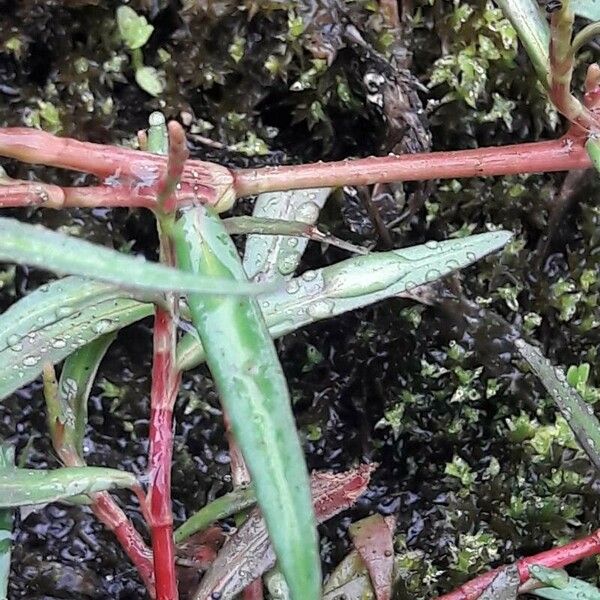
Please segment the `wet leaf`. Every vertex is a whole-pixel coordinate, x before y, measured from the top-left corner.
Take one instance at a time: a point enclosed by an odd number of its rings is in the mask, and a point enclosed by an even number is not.
[[[399,296],[422,284],[434,281],[458,269],[466,267],[486,255],[503,247],[513,237],[509,232],[500,231],[441,242],[430,242],[426,244],[389,252],[373,253],[363,256],[355,257],[325,268],[306,272],[302,276],[289,280],[284,290],[260,296],[259,302],[272,337],[277,338],[306,325],[375,303],[388,298]],[[182,369],[192,368],[204,360],[204,354],[194,334],[186,334],[178,346],[178,363]]]
[[[514,566],[510,566],[502,569],[500,571],[479,598],[479,600],[517,600],[518,590],[520,586],[520,579],[518,567]]]
[[[8,587],[10,572],[10,568],[12,541],[13,515],[13,510],[0,510],[0,600],[6,600],[8,592]],[[9,469],[14,467],[14,448],[6,444],[0,444],[0,470]]]
[[[129,49],[138,49],[145,45],[155,28],[148,23],[145,17],[138,15],[130,6],[120,6],[116,12],[117,24],[121,37]]]
[[[66,467],[53,470],[48,470],[9,468],[0,470],[0,508],[13,508],[18,506],[43,504],[65,499],[82,494],[89,494],[119,488],[136,489],[139,484],[134,474],[114,469],[99,467]]]
[[[496,2],[517,32],[520,40],[536,70],[538,77],[543,85],[547,85],[550,70],[549,55],[550,31],[548,23],[537,0],[496,0]]]
[[[586,149],[589,156],[596,170],[600,172],[600,141],[595,137],[590,137],[586,143]]]
[[[566,374],[558,367],[554,367],[541,353],[538,349],[528,344],[523,339],[518,339],[515,343],[520,353],[530,366],[553,399],[565,419],[568,423],[579,443],[597,469],[600,469],[600,422],[594,413],[592,406],[586,403],[576,391],[568,384]]]
[[[103,335],[114,331],[152,314],[154,305],[140,302],[128,296],[127,292],[106,283],[74,277],[67,277],[42,286],[14,304],[0,316],[0,400],[40,376],[44,363],[57,364],[76,350]]]
[[[280,277],[290,278],[298,265],[307,245],[307,240],[302,237],[268,236],[256,234],[248,237],[246,243],[243,262],[244,268],[249,279],[267,281]],[[313,225],[317,220],[320,212],[331,191],[328,187],[312,189],[260,194],[256,200],[253,212],[254,217],[264,219],[275,219],[301,222]]]
[[[27,224],[13,219],[0,217],[0,260],[33,266],[59,273],[77,275],[110,282],[128,289],[136,289],[150,291],[193,291],[211,294],[225,293],[240,294],[256,293],[259,288],[247,283],[207,278],[185,272],[118,252],[112,249],[52,231],[43,227]]]
[[[571,9],[576,15],[594,21],[600,21],[600,0],[571,0],[570,5]]]
[[[188,301],[194,325],[205,347],[208,366],[215,381],[223,405],[229,417],[234,435],[251,474],[258,501],[266,520],[282,571],[294,597],[318,600],[321,588],[320,561],[314,516],[311,502],[308,475],[300,442],[296,430],[287,384],[272,340],[257,301],[250,298],[211,297],[203,294],[188,294]],[[178,265],[189,272],[207,277],[228,278],[233,282],[245,282],[246,276],[236,248],[217,214],[204,206],[186,210],[178,221],[173,235]]]
[[[584,581],[572,577],[566,576],[566,584],[561,574],[560,579],[561,587],[548,587],[540,588],[530,591],[536,596],[550,600],[600,600],[600,589]],[[546,569],[546,571],[561,571],[563,570]]]
[[[116,331],[101,336],[79,349],[67,358],[62,369],[57,391],[56,402],[49,402],[47,397],[49,427],[51,431],[55,449],[60,457],[66,452],[84,462],[83,451],[83,444],[88,418],[88,398],[100,363],[109,347],[116,337]]]
[[[250,583],[275,565],[276,557],[270,542],[266,526],[259,510],[255,509],[251,512],[247,521],[227,540],[217,558],[208,570],[194,596],[194,600],[202,600],[217,596],[223,598],[234,597]],[[367,488],[374,465],[362,465],[355,469],[337,474],[325,472],[311,474],[311,491],[317,522],[323,522],[352,506]]]
[[[396,521],[392,518],[387,520],[378,513],[352,524],[349,530],[353,543],[368,570],[371,581],[377,600],[390,600],[392,593],[392,581],[394,561],[393,536]]]
[[[326,582],[323,589],[324,598],[356,598],[362,600],[371,599],[375,597],[369,576],[364,563],[357,551],[354,550],[347,554],[344,558],[337,566]],[[346,596],[350,591],[352,589],[352,595]]]
[[[567,572],[563,569],[550,568],[542,565],[531,565],[529,568],[529,572],[532,578],[547,586],[558,589],[565,589],[569,584],[569,580],[570,578]]]
[[[238,487],[232,491],[209,503],[185,521],[174,533],[175,543],[179,544],[194,534],[207,528],[215,522],[229,517],[248,508],[256,503],[256,495],[252,487]]]
[[[143,66],[135,70],[135,79],[140,88],[152,96],[157,97],[163,92],[164,88],[160,74],[154,67],[148,66]]]

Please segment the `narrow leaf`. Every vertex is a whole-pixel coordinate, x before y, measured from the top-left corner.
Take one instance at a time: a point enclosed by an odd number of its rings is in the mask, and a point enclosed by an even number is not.
[[[11,508],[19,506],[43,504],[65,499],[82,494],[90,494],[117,488],[123,488],[136,489],[139,484],[134,474],[114,469],[99,467],[67,467],[53,470],[45,470],[10,468],[0,470],[0,508]]]
[[[247,521],[227,540],[216,559],[206,573],[193,599],[202,600],[213,597],[224,598],[232,598],[258,577],[275,565],[276,557],[270,542],[265,523],[258,508],[251,512]],[[311,492],[315,511],[318,522],[323,522],[352,506],[367,488],[374,465],[362,465],[357,468],[343,473],[335,474],[324,472],[311,474]]]
[[[590,137],[586,143],[586,149],[589,156],[596,170],[600,173],[600,140],[596,137]]]
[[[279,277],[290,277],[296,269],[307,246],[307,240],[302,237],[295,237],[252,235],[247,240],[244,255],[243,265],[248,277],[257,281],[269,281]],[[316,223],[321,209],[330,193],[330,188],[317,188],[311,189],[259,194],[253,212],[254,217],[259,218],[278,219],[288,221],[297,221],[312,225]]]
[[[549,53],[550,33],[548,22],[536,0],[496,0],[496,4],[500,7],[504,14],[508,18],[518,34],[519,38],[535,68],[538,77],[543,86],[547,86],[550,69]]]
[[[14,304],[0,316],[0,400],[38,377],[45,363],[57,364],[79,348],[103,335],[114,331],[152,314],[153,306],[130,298],[127,292],[106,283],[74,277],[68,277],[42,286]]]
[[[558,367],[554,367],[541,353],[538,349],[527,343],[522,339],[518,339],[515,343],[517,348],[553,399],[582,447],[596,468],[600,470],[600,422],[594,413],[592,406],[585,402],[581,397],[567,382],[565,373]]]
[[[298,239],[301,238],[331,245],[358,254],[368,254],[368,249],[350,243],[322,231],[316,226],[298,221],[289,221],[281,219],[264,218],[245,216],[226,218],[223,223],[229,234],[249,234],[265,236],[281,236],[287,238],[287,245],[297,251]]]
[[[59,427],[61,432],[59,447],[55,442],[55,448],[59,455],[65,452],[69,452],[84,462],[83,445],[88,418],[88,398],[100,364],[106,352],[116,337],[116,331],[102,336],[85,345],[67,358],[63,366],[58,386],[58,410],[56,414],[50,414],[49,418],[55,429]],[[57,436],[53,435],[53,441],[58,442]]]
[[[349,532],[354,545],[367,568],[377,600],[390,600],[392,593],[392,581],[394,561],[393,536],[395,525],[395,519],[386,519],[379,514],[375,514],[350,525]]]
[[[540,588],[530,591],[536,596],[550,600],[600,600],[600,589],[584,581],[569,576],[568,584],[563,588],[548,587]]]
[[[344,594],[344,590],[347,590],[350,585],[352,590],[356,587],[366,594],[368,598],[374,598],[371,582],[364,563],[356,550],[353,550],[342,559],[342,560],[336,567],[326,582],[323,588],[324,598],[341,598]],[[356,584],[352,585],[356,580],[360,580],[360,585]],[[354,597],[362,599],[362,595],[348,597],[354,598]]]
[[[265,516],[282,571],[295,599],[317,600],[321,593],[320,559],[306,467],[292,412],[287,384],[273,343],[256,299],[188,294],[188,301],[194,325],[205,347],[208,365],[217,386],[222,403],[229,417],[234,435],[251,473],[258,501]],[[218,215],[205,206],[186,210],[178,221],[173,236],[179,266],[191,272],[208,277],[229,278],[233,284],[245,282],[246,277],[235,246],[226,232]]]
[[[501,569],[491,583],[480,596],[479,600],[516,600],[518,592],[521,582],[518,568],[515,564],[514,565]]]
[[[108,282],[130,289],[150,291],[190,291],[211,294],[256,294],[261,288],[246,282],[235,282],[204,277],[187,273],[156,263],[124,254],[120,252],[38,226],[23,223],[14,219],[0,217],[0,260],[33,266],[58,273],[78,275]]]
[[[239,487],[230,492],[209,503],[184,522],[174,533],[175,543],[179,544],[194,534],[207,528],[218,520],[224,519],[232,516],[250,507],[256,503],[256,495],[252,487]]]
[[[371,600],[375,598],[369,578],[367,575],[360,575],[351,579],[340,586],[332,589],[326,592],[323,597],[323,600]]]
[[[503,247],[513,237],[509,232],[500,231],[470,236],[462,239],[428,243],[408,248],[356,257],[322,269],[305,272],[302,276],[290,280],[283,290],[263,295],[258,299],[272,338],[278,338],[306,325],[372,304],[388,298],[400,296],[418,286],[435,281],[458,269],[466,267],[486,255]],[[204,353],[196,335],[186,334],[178,346],[178,365],[183,369],[193,368],[204,360]]]
[[[7,600],[10,567],[12,542],[13,514],[13,510],[0,510],[0,600]],[[14,447],[0,443],[0,470],[9,469],[14,467]]]
[[[571,0],[570,5],[571,9],[576,15],[594,21],[600,21],[600,0]]]

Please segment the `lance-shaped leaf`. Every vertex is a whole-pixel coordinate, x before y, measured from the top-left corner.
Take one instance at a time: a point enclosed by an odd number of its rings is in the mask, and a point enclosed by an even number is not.
[[[11,555],[12,541],[13,511],[8,509],[0,510],[0,600],[6,600],[7,598]],[[14,447],[0,443],[0,471],[2,470],[14,468]]]
[[[67,467],[53,470],[46,470],[11,468],[0,470],[0,508],[11,508],[21,506],[43,504],[66,499],[82,494],[89,494],[119,488],[125,488],[136,490],[140,487],[138,481],[134,474],[114,469],[99,467]]]
[[[549,53],[550,33],[548,22],[536,0],[496,0],[496,4],[500,7],[504,14],[508,18],[518,34],[519,38],[536,70],[539,79],[544,86],[548,86],[548,78],[550,71]]]
[[[393,540],[393,535],[395,528],[395,519],[391,517],[384,518],[382,515],[376,514],[352,524],[349,529],[350,536],[357,551],[367,568],[377,600],[390,600],[392,593],[394,559]]]
[[[279,277],[290,277],[296,269],[307,246],[307,240],[302,237],[266,236],[257,234],[249,236],[246,242],[243,264],[248,277],[257,281],[269,281]],[[321,209],[330,193],[330,188],[317,188],[312,189],[260,194],[256,200],[253,212],[253,217],[260,218],[280,219],[287,221],[298,221],[312,225],[316,223]]]
[[[570,4],[571,8],[575,14],[584,18],[594,21],[600,21],[600,0],[571,0]]]
[[[491,583],[480,596],[479,600],[516,600],[521,581],[518,568],[515,564],[511,566],[501,569]]]
[[[331,245],[358,254],[368,254],[368,249],[350,243],[320,230],[317,226],[297,221],[288,221],[280,219],[263,218],[246,216],[226,218],[223,223],[229,234],[260,234],[260,236],[276,236],[287,237],[287,246],[297,252],[297,239],[301,238]]]
[[[103,335],[117,330],[152,313],[152,305],[140,302],[128,296],[126,292],[106,283],[74,277],[68,277],[42,286],[14,304],[0,316],[0,399],[4,398],[19,388],[38,377],[45,363],[56,364],[81,347]]]
[[[555,367],[542,355],[540,351],[520,338],[515,343],[517,348],[553,399],[565,419],[568,423],[580,444],[596,468],[600,470],[600,422],[594,413],[592,406],[585,402],[577,392],[568,384],[566,374],[559,367]]]
[[[188,301],[193,321],[206,351],[207,362],[218,389],[221,401],[229,417],[234,435],[251,473],[258,501],[265,516],[281,568],[295,599],[315,600],[319,598],[321,584],[319,551],[307,471],[301,446],[296,430],[287,384],[273,343],[257,301],[253,299],[189,294]],[[215,212],[205,207],[197,207],[184,212],[174,228],[173,235],[178,264],[181,268],[204,277],[227,278],[233,283],[247,280],[235,246]]]
[[[57,386],[56,393],[45,393],[48,412],[48,420],[54,447],[56,451],[65,464],[72,466],[79,464],[84,465],[83,444],[88,418],[88,398],[100,363],[110,345],[116,337],[116,332],[103,335],[82,347],[67,358],[61,372],[60,380]]]
[[[600,172],[600,140],[596,137],[590,137],[586,143],[586,149],[589,156],[596,170]]]
[[[375,598],[375,596],[367,570],[364,562],[357,551],[353,550],[342,559],[326,582],[323,589],[323,595],[324,599],[332,600],[346,598],[360,598],[360,600],[370,600]]]
[[[233,282],[229,280],[199,276],[118,252],[112,249],[59,233],[40,226],[27,224],[14,219],[0,217],[0,261],[29,265],[63,274],[71,274],[109,282],[127,289],[134,289],[146,291],[186,291],[202,292],[206,294],[257,294],[261,288],[247,282]]]
[[[252,486],[246,487],[239,487],[206,505],[183,523],[174,533],[175,543],[179,544],[194,534],[207,528],[215,522],[232,516],[250,507],[256,503],[256,495]]]
[[[214,563],[210,566],[193,598],[199,600],[213,597],[224,598],[233,598],[249,584],[275,565],[276,557],[270,542],[265,523],[258,508],[251,512],[247,521],[227,540]],[[371,473],[376,465],[362,465],[355,469],[339,474],[325,473],[314,473],[311,477],[311,490],[315,512],[318,522],[323,522],[352,506],[367,488]]]
[[[530,592],[536,596],[550,600],[600,600],[600,589],[584,581],[571,577],[563,569],[553,569],[537,565],[533,565],[529,568],[532,577],[547,587],[535,589]]]
[[[511,239],[512,234],[504,230],[441,242],[432,242],[404,249],[355,257],[325,268],[306,272],[302,276],[290,280],[283,290],[263,295],[258,299],[272,338],[277,338],[306,325],[375,303],[388,298],[400,296],[418,286],[432,282],[458,269],[466,267],[484,256],[501,248]],[[204,360],[204,353],[197,337],[192,334],[186,334],[178,346],[178,365],[183,369],[192,368]]]

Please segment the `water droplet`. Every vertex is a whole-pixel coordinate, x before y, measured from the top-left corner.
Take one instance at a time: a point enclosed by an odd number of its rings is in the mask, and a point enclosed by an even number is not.
[[[99,333],[104,333],[110,329],[112,322],[110,319],[101,319],[92,325],[92,330],[96,333],[101,334]]]
[[[64,339],[60,338],[56,338],[51,342],[51,346],[56,349],[61,349],[65,347],[66,346],[66,342]]]
[[[20,336],[16,334],[11,334],[13,335],[8,336],[7,341],[8,346],[12,347],[19,343],[21,338],[20,337]]]
[[[317,275],[316,271],[312,270],[308,270],[302,275],[302,279],[306,281],[313,281],[317,276]]]
[[[39,361],[41,357],[39,356],[31,355],[27,355],[23,360],[23,365],[27,367],[32,367],[36,365]]]
[[[435,241],[436,240],[426,241],[425,245],[428,249],[435,250],[437,250],[439,247],[439,242]]]
[[[309,201],[299,206],[296,210],[296,219],[299,221],[311,223],[316,221],[320,212],[320,207],[316,203]]]
[[[315,302],[308,307],[307,312],[311,317],[317,319],[322,319],[332,314],[335,305],[333,301],[329,300],[321,300],[316,302]]]
[[[69,316],[73,314],[74,310],[73,307],[67,306],[61,306],[63,307],[59,307],[56,311],[56,316],[61,319]]]
[[[298,245],[298,238],[293,237],[289,237],[291,238],[288,238],[287,243],[288,246],[294,248]]]
[[[430,269],[426,274],[426,281],[429,282],[434,281],[440,278],[442,274],[441,273],[438,269]]]
[[[296,293],[299,290],[300,286],[297,280],[293,279],[287,283],[286,288],[287,293],[292,294]]]
[[[297,252],[293,252],[285,255],[280,258],[277,265],[279,272],[283,275],[289,274],[293,272],[297,266],[300,256]]]

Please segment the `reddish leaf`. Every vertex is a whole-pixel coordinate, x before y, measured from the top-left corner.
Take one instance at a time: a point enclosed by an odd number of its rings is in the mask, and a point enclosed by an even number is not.
[[[275,565],[276,557],[268,537],[267,529],[258,509],[254,509],[247,520],[234,535],[227,540],[217,558],[208,570],[194,596],[194,600],[204,600],[211,597],[230,598],[234,597],[253,581]],[[352,506],[357,499],[367,488],[371,474],[377,465],[363,465],[349,471],[337,474],[327,472],[313,473],[311,477],[311,488],[317,521],[322,522]]]
[[[393,535],[395,528],[395,519],[391,517],[384,518],[378,513],[351,525],[349,531],[355,547],[366,566],[374,589],[377,600],[390,600],[392,592],[392,582],[394,558],[393,543]]]

